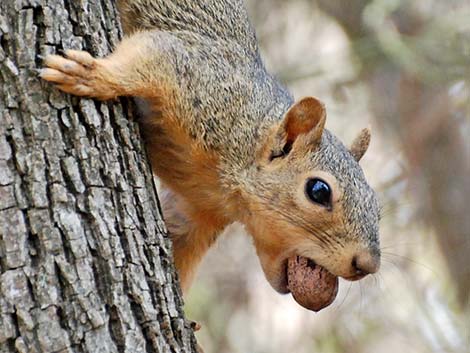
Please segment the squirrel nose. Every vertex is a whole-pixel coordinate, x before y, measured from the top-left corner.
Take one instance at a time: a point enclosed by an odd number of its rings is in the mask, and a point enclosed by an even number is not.
[[[357,253],[353,258],[351,264],[356,277],[359,279],[369,274],[373,274],[373,273],[377,272],[380,266],[380,255],[373,253],[370,251],[365,250]]]

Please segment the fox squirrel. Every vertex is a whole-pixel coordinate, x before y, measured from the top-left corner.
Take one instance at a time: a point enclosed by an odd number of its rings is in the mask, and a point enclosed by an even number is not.
[[[298,302],[309,309],[318,310],[329,304],[335,297],[338,286],[337,276],[354,281],[378,270],[380,262],[378,231],[379,208],[376,195],[366,181],[358,162],[369,146],[370,132],[364,128],[348,150],[330,131],[324,128],[326,116],[324,105],[316,98],[308,97],[295,102],[290,94],[263,66],[254,32],[251,26],[242,0],[177,0],[123,0],[118,3],[122,23],[126,36],[110,56],[98,59],[83,51],[67,50],[65,56],[49,55],[40,74],[43,79],[55,83],[62,91],[77,95],[105,100],[123,96],[134,96],[142,116],[142,128],[153,170],[163,183],[162,201],[164,218],[173,241],[175,263],[184,292],[189,288],[198,263],[226,226],[236,221],[242,222],[252,236],[265,276],[274,289],[282,293],[291,292]]]

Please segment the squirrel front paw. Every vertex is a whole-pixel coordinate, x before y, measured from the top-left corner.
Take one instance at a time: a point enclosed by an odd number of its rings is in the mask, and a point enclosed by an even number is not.
[[[86,51],[70,50],[66,50],[65,57],[58,55],[48,55],[44,60],[45,68],[40,70],[40,77],[45,80],[54,83],[60,90],[74,95],[100,99],[102,100],[114,98],[117,96],[113,88],[105,79],[104,67],[100,63],[100,59],[96,59]]]

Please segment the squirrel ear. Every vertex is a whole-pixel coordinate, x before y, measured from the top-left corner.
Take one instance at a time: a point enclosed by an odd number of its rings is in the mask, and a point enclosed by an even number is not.
[[[371,133],[370,128],[364,128],[353,141],[349,150],[351,154],[356,161],[359,161],[363,156],[368,148],[371,138]]]
[[[284,119],[280,123],[273,132],[266,145],[266,153],[269,153],[269,160],[271,161],[276,158],[285,156],[290,152],[295,142],[300,135],[305,135],[304,143],[311,145],[319,142],[321,138],[324,128],[326,118],[326,114],[324,106],[320,101],[312,97],[308,97],[302,99],[291,106],[285,115]]]
[[[284,119],[284,128],[287,135],[287,143],[293,143],[299,135],[303,134],[312,133],[312,140],[317,141],[321,138],[326,120],[326,113],[324,105],[320,101],[313,97],[306,97],[295,103],[288,111]]]

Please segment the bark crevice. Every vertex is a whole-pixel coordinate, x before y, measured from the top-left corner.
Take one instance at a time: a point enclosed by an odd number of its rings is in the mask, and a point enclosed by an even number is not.
[[[132,105],[123,99],[118,102],[103,103],[66,96],[37,78],[37,72],[45,55],[65,49],[85,49],[96,55],[103,56],[118,42],[121,32],[116,17],[114,2],[100,1],[77,2],[57,0],[14,0],[0,2],[0,324],[0,352],[196,352],[196,344],[192,331],[184,319],[180,292],[171,258],[171,246],[161,215],[152,175],[132,112]]]

